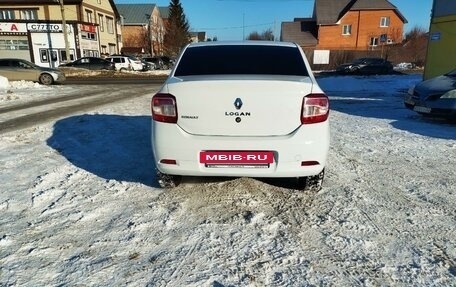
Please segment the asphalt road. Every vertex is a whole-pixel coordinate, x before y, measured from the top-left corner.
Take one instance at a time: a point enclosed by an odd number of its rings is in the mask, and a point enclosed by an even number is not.
[[[77,91],[69,94],[64,94],[42,100],[7,106],[0,109],[0,115],[2,119],[0,122],[0,134],[28,127],[72,114],[92,110],[98,106],[142,96],[153,93],[159,89],[164,80],[145,78],[130,78],[126,79],[112,78],[101,78],[80,79],[71,79],[64,84],[67,85],[77,85]]]

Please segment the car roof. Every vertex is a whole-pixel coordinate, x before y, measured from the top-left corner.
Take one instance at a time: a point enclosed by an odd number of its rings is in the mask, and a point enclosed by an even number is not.
[[[192,43],[188,45],[189,49],[191,47],[197,47],[218,46],[225,46],[229,45],[244,46],[273,46],[288,47],[292,47],[297,48],[297,43],[287,42],[265,41],[212,41],[210,42],[204,42]]]

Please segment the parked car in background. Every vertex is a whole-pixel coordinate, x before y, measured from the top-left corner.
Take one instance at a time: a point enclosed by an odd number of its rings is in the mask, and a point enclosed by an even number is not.
[[[350,63],[343,64],[337,67],[336,70],[338,73],[347,74],[387,74],[393,72],[393,67],[392,63],[382,58],[359,58]]]
[[[68,67],[81,68],[91,70],[116,70],[115,63],[101,58],[95,57],[84,57],[71,62],[62,64],[58,67]]]
[[[406,107],[422,115],[428,115],[445,118],[453,120],[456,120],[456,69],[446,74],[429,79],[420,83],[409,89],[407,95],[405,96],[404,103]]]
[[[143,71],[155,70],[155,65],[152,63],[150,63],[146,61],[143,59],[140,60],[143,66]]]
[[[162,56],[160,57],[159,57],[163,63],[163,68],[166,69],[172,69],[175,63],[175,60],[170,58],[171,57],[166,56]]]
[[[156,57],[144,57],[143,60],[150,64],[153,69],[156,70],[164,69],[163,62],[160,58]]]
[[[112,55],[108,57],[105,59],[114,63],[115,63],[116,69],[118,71],[142,71],[143,69],[143,65],[141,61],[133,57],[121,55]]]
[[[37,82],[44,85],[50,85],[56,83],[61,83],[66,80],[65,76],[63,72],[57,69],[42,67],[39,66],[26,60],[13,58],[5,58],[0,60],[0,75],[7,78],[10,81],[19,81],[21,80]]]
[[[282,42],[245,41],[241,42],[207,42],[191,44],[184,49],[176,66],[158,93],[154,95],[151,102],[152,116],[152,130],[151,134],[152,148],[158,173],[158,182],[163,188],[177,185],[181,176],[211,176],[285,178],[295,179],[302,189],[316,191],[321,188],[329,147],[329,100],[320,88],[312,72],[302,49],[297,44]]]
[[[165,70],[170,69],[174,66],[175,61],[169,57],[165,56],[157,56],[153,57],[145,57],[142,59],[148,62],[151,63],[155,66],[155,69]]]
[[[128,56],[131,62],[132,68],[135,71],[144,71],[145,66],[144,65],[141,59],[138,58],[133,56]]]
[[[132,66],[131,61],[128,57],[122,56],[110,56],[105,59],[107,60],[114,63],[117,71],[128,71],[132,70]]]

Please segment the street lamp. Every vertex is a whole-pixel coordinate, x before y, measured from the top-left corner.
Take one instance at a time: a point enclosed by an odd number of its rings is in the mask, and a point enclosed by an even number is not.
[[[69,44],[67,27],[66,23],[65,14],[64,0],[56,0],[60,5],[61,9],[62,25],[64,37],[65,47],[66,58],[64,62],[69,62],[70,60]]]

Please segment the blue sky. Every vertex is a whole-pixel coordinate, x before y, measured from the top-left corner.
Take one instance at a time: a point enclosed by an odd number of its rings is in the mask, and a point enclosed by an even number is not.
[[[262,32],[268,29],[272,29],[277,37],[280,33],[280,22],[291,21],[296,17],[309,17],[312,15],[314,0],[181,0],[184,11],[189,21],[192,31],[205,31],[207,36],[211,38],[216,37],[220,40],[241,40],[254,31]],[[390,2],[398,8],[408,21],[405,27],[406,32],[414,27],[419,26],[428,31],[432,4],[432,0],[390,0]],[[169,6],[170,0],[115,0],[115,3],[132,4],[143,3],[156,4],[160,6]]]

